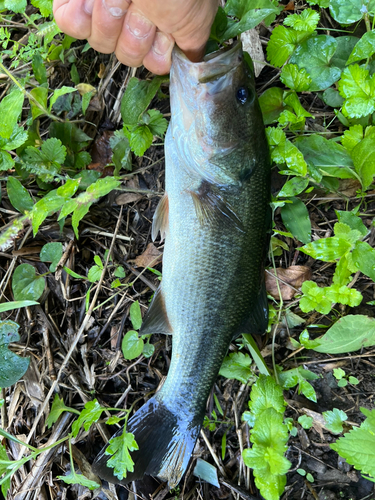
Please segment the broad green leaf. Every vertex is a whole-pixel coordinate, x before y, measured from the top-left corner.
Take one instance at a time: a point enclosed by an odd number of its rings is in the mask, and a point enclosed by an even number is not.
[[[145,358],[149,358],[153,355],[155,351],[155,347],[154,345],[149,343],[150,342],[146,342],[143,347],[142,354]]]
[[[219,373],[222,376],[229,379],[235,379],[245,384],[248,382],[253,373],[250,367],[251,367],[252,360],[249,355],[241,352],[235,352],[229,354],[223,361]]]
[[[365,190],[372,184],[375,173],[375,159],[374,155],[375,145],[375,133],[365,138],[358,144],[354,147],[351,153],[353,160],[355,168],[361,179],[363,188]]]
[[[151,146],[153,139],[153,135],[148,125],[142,124],[136,126],[128,135],[129,143],[132,151],[138,156],[143,156],[146,150]]]
[[[47,74],[43,59],[42,58],[40,54],[41,53],[37,53],[33,55],[32,64],[33,73],[39,84],[47,83]]]
[[[313,423],[313,418],[306,415],[303,415],[298,418],[298,423],[305,429],[309,429],[312,427]]]
[[[307,187],[309,183],[309,180],[301,177],[294,177],[292,178],[286,182],[278,194],[278,197],[290,197],[295,196],[303,192]]]
[[[300,69],[298,67],[296,64],[286,64],[283,68],[280,76],[280,80],[288,87],[293,90],[300,92],[308,90],[312,81],[310,76],[304,68]]]
[[[13,132],[21,113],[24,100],[24,94],[17,88],[13,88],[10,93],[1,100],[0,105],[0,115],[2,118],[0,122],[0,137],[5,139],[9,139]]]
[[[4,388],[9,387],[17,382],[25,373],[29,366],[30,358],[24,358],[17,355],[8,349],[9,343],[18,342],[20,339],[18,332],[19,325],[12,321],[9,320],[5,321],[0,321],[0,387]]]
[[[33,300],[37,301],[41,296],[44,290],[45,284],[45,279],[40,276],[36,276],[35,268],[29,264],[21,264],[14,271],[12,279],[12,288],[15,300]]]
[[[25,12],[27,4],[27,0],[5,0],[4,3],[4,7],[16,13],[21,13]]]
[[[292,170],[300,175],[305,176],[307,172],[307,166],[305,161],[303,155],[295,145],[287,139],[285,133],[279,128],[275,128],[267,127],[266,133],[271,152],[271,157],[274,162],[278,164],[286,164],[289,169]]]
[[[25,300],[21,301],[13,301],[2,303],[0,305],[0,313],[16,309],[19,309],[23,307],[29,307],[33,305],[39,305],[39,303],[35,301],[29,300]]]
[[[134,463],[129,452],[138,450],[138,446],[132,433],[127,433],[125,427],[123,433],[119,436],[110,439],[109,444],[105,451],[105,454],[113,456],[106,462],[108,467],[114,468],[114,475],[121,480],[127,476],[127,472],[134,472]]]
[[[331,311],[332,307],[332,302],[325,297],[325,289],[318,286],[315,282],[309,281],[305,281],[302,285],[301,289],[304,295],[300,300],[300,307],[302,311],[306,313],[311,311],[315,309],[317,311],[323,314],[327,314]]]
[[[283,101],[283,96],[284,92],[281,88],[277,87],[271,87],[262,94],[259,99],[259,103],[262,111],[264,124],[268,125],[277,121],[281,113],[285,108]]]
[[[304,203],[298,198],[292,197],[291,199],[292,203],[285,204],[281,209],[281,215],[283,222],[287,229],[287,230],[291,232],[296,239],[304,243],[308,243],[311,239],[311,224],[309,216],[308,211]]]
[[[30,98],[30,104],[32,115],[33,120],[42,115],[48,113],[47,106],[48,89],[45,87],[36,87],[29,92],[35,100],[40,106],[39,106]]]
[[[31,0],[32,5],[38,8],[39,8],[40,11],[43,17],[47,17],[52,14],[52,0]]]
[[[331,87],[330,87],[323,92],[322,97],[323,101],[329,106],[333,108],[341,108],[344,102],[344,100],[337,90]]]
[[[71,87],[64,86],[54,91],[52,96],[50,99],[49,107],[49,111],[50,111],[57,100],[58,98],[69,93],[77,92],[77,89]]]
[[[327,262],[333,261],[341,257],[351,249],[351,244],[345,239],[334,236],[335,237],[324,238],[314,241],[300,248],[299,250],[315,259],[318,259]]]
[[[302,11],[301,14],[293,14],[288,16],[284,21],[284,25],[289,26],[293,28],[298,31],[308,31],[313,32],[316,28],[319,22],[320,17],[318,12],[308,8]]]
[[[347,61],[353,49],[358,42],[358,38],[354,36],[340,36],[336,38],[337,42],[337,48],[335,52],[331,61],[331,65],[339,68],[342,70],[344,70],[347,64]]]
[[[99,281],[103,271],[103,267],[102,266],[94,265],[89,269],[88,275],[87,277],[89,281],[93,283]]]
[[[354,428],[336,441],[335,443],[329,446],[350,464],[353,465],[355,469],[359,470],[364,474],[372,476],[371,480],[373,481],[375,477],[375,424],[369,424],[366,419],[360,428]]]
[[[130,309],[129,313],[131,322],[134,329],[134,330],[138,330],[141,328],[142,322],[142,315],[138,299],[137,301],[133,302],[131,306],[130,305]]]
[[[286,403],[283,397],[282,389],[271,376],[260,375],[256,383],[252,387],[249,404],[250,409],[257,418],[267,409],[272,408],[281,415],[285,410]]]
[[[100,419],[101,415],[105,408],[101,406],[95,398],[94,400],[86,403],[77,420],[73,422],[72,429],[73,437],[77,437],[79,430],[83,426],[85,431],[88,431],[92,424],[96,422]]]
[[[328,8],[330,0],[307,0],[307,3],[311,5],[317,5],[321,7],[322,8]]]
[[[140,80],[136,78],[131,78],[128,84],[124,95],[121,102],[121,114],[124,124],[130,126],[134,126],[138,124],[141,116],[147,109],[160,87],[161,83],[167,81],[167,77],[155,77],[150,81]]]
[[[135,330],[131,330],[125,335],[122,341],[122,351],[125,359],[130,360],[134,359],[141,355],[144,345],[142,338],[139,338],[138,334]]]
[[[355,246],[353,253],[353,260],[355,264],[361,272],[375,281],[375,250],[367,243],[358,241]]]
[[[368,230],[366,226],[362,222],[361,218],[351,211],[345,211],[335,210],[337,216],[340,223],[345,223],[353,230],[359,231],[363,238],[368,234]]]
[[[151,132],[154,136],[163,137],[167,129],[168,123],[166,119],[163,116],[161,112],[155,109],[150,109],[147,113],[149,117],[149,120],[147,124]]]
[[[375,108],[375,75],[369,76],[369,71],[357,64],[352,64],[342,71],[341,79],[338,84],[340,94],[345,100],[342,110],[344,115],[353,118],[357,118],[368,115],[374,112]]]
[[[62,256],[63,252],[63,248],[62,243],[58,242],[52,242],[44,245],[41,250],[40,255],[40,260],[43,262],[51,262],[50,268],[49,268],[51,272],[55,272],[56,267]]]
[[[349,305],[350,307],[354,307],[358,306],[361,302],[363,298],[361,293],[355,289],[349,288],[344,285],[335,284],[325,289],[325,297],[333,303],[339,303],[345,305]]]
[[[34,203],[28,192],[24,187],[19,180],[14,177],[9,176],[7,182],[7,193],[10,201],[14,208],[20,212],[23,213],[32,209],[34,205]]]
[[[12,169],[14,166],[15,162],[11,155],[7,152],[2,150],[0,150],[0,171],[6,171]]]
[[[56,393],[52,404],[51,409],[46,422],[48,428],[51,428],[54,423],[58,420],[61,414],[65,411],[76,413],[81,413],[73,409],[74,408],[67,407],[64,403],[63,399],[60,399],[59,395],[57,394]]]
[[[344,147],[331,140],[328,140],[318,135],[313,135],[306,137],[301,137],[296,140],[295,144],[302,154],[307,164],[318,169],[322,176],[327,175],[337,177],[341,179],[350,178],[357,178],[354,169],[353,161],[351,157]]]
[[[373,30],[363,34],[354,48],[346,64],[350,64],[357,61],[370,58],[375,52],[375,30]]]
[[[131,150],[128,137],[127,139],[122,129],[118,131],[116,131],[110,140],[110,144],[112,148],[113,153],[112,160],[116,167],[114,175],[119,175],[120,170],[123,168],[130,171],[132,169],[131,156]]]
[[[351,254],[347,254],[341,257],[336,267],[333,277],[333,283],[341,286],[346,285],[351,281],[351,276],[353,272],[351,268],[350,263],[348,257]]]
[[[290,63],[297,64],[299,68],[305,68],[311,77],[310,90],[315,91],[323,90],[329,87],[334,83],[339,80],[341,73],[341,69],[333,65],[331,61],[337,48],[337,42],[335,38],[327,35],[320,35],[308,39],[299,45],[290,60]]]
[[[320,340],[321,345],[313,349],[318,352],[333,354],[337,354],[353,352],[365,347],[375,345],[375,319],[362,315],[347,315],[336,322],[326,333]]]
[[[100,488],[100,484],[99,484],[94,481],[89,479],[84,475],[75,473],[75,471],[71,470],[71,471],[68,475],[62,476],[57,476],[57,478],[63,481],[67,484],[80,485],[91,490],[96,490],[94,489]]]
[[[322,413],[323,416],[326,423],[326,428],[330,431],[335,434],[340,434],[343,430],[342,423],[347,420],[347,416],[345,412],[336,408],[331,411],[326,411]]]
[[[280,67],[284,64],[293,53],[298,45],[300,43],[311,35],[311,32],[299,31],[279,25],[274,28],[267,46],[267,55],[271,64]]]
[[[347,130],[344,131],[344,135],[342,136],[341,141],[342,144],[349,153],[351,153],[355,146],[361,142],[363,138],[363,126],[359,124],[355,124],[357,125],[352,126]]]
[[[361,20],[366,12],[374,12],[375,4],[374,0],[330,0],[330,11],[333,18],[339,23],[343,25],[351,24]]]

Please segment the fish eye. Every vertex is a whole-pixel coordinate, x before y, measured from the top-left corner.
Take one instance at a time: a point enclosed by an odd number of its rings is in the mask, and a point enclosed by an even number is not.
[[[236,94],[236,98],[241,104],[245,104],[247,101],[249,97],[249,92],[247,88],[245,87],[241,87],[237,90]]]

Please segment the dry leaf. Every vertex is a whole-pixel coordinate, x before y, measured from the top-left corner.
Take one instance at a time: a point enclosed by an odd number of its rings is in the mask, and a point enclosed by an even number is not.
[[[115,200],[118,205],[123,205],[133,203],[140,200],[143,196],[141,193],[127,192],[122,192]],[[125,184],[125,188],[137,190],[138,189],[140,189],[138,177],[136,174],[135,176],[129,179]]]
[[[248,31],[241,34],[241,40],[243,44],[243,50],[249,53],[253,61],[254,67],[255,77],[259,76],[260,73],[265,65],[261,63],[266,60],[265,59],[263,50],[258,31],[256,29],[252,29]]]
[[[294,11],[295,9],[295,5],[294,0],[291,0],[284,8],[283,10],[286,11]]]
[[[162,253],[157,249],[153,243],[149,243],[145,251],[139,256],[135,259],[134,264],[139,267],[153,267],[162,261]]]
[[[276,268],[278,282],[281,294],[283,300],[291,300],[298,291],[304,281],[309,280],[313,274],[308,266],[292,266],[286,269],[282,268]],[[268,293],[278,300],[280,299],[279,292],[275,275],[275,271],[272,269],[267,271],[265,275],[266,289]]]

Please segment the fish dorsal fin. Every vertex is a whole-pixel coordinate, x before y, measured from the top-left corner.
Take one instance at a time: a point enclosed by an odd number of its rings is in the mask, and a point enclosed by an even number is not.
[[[152,231],[152,239],[154,242],[160,230],[161,236],[161,241],[163,241],[166,235],[168,230],[169,208],[168,195],[165,193],[161,199],[157,207],[153,218]]]
[[[239,230],[242,232],[244,231],[243,225],[239,217],[220,191],[207,181],[203,181],[197,191],[189,191],[192,197],[197,217],[201,224],[216,224],[218,223],[227,225],[230,224],[234,225]]]
[[[263,279],[258,297],[251,310],[251,312],[247,319],[242,323],[239,329],[234,338],[238,337],[242,333],[258,334],[260,335],[266,332],[268,325],[268,307],[267,294],[264,281]]]
[[[143,321],[142,326],[140,332],[141,335],[158,333],[161,334],[172,334],[172,328],[170,324],[169,320],[167,316],[164,298],[161,288],[161,286],[159,286],[155,293],[149,308],[145,317]]]

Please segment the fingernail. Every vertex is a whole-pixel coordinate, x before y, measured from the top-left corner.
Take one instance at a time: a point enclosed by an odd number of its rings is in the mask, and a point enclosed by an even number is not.
[[[163,56],[171,49],[172,42],[168,36],[161,32],[157,32],[155,36],[155,39],[152,48],[154,52],[158,55]]]
[[[140,14],[135,12],[131,12],[128,21],[127,26],[130,32],[137,38],[145,38],[150,32],[153,26],[153,25],[147,18]]]
[[[85,0],[83,8],[87,14],[91,15],[93,11],[94,3],[95,0]]]
[[[103,3],[105,7],[112,16],[118,18],[122,17],[126,12],[129,4],[123,0],[103,0]]]

